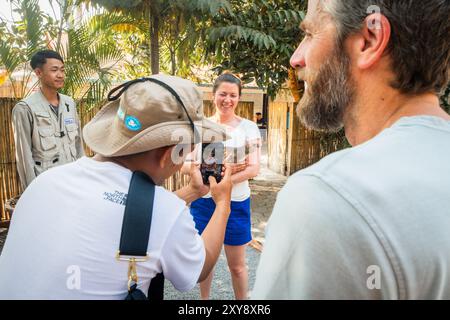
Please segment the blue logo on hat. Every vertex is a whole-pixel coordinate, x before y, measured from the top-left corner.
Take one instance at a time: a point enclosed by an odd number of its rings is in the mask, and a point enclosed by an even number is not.
[[[129,115],[125,118],[125,124],[128,129],[132,131],[139,131],[141,128],[141,124],[137,118]]]

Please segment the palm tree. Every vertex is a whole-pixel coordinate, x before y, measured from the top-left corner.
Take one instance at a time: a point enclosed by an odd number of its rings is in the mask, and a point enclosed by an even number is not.
[[[230,12],[231,8],[229,4],[228,0],[219,0],[215,1],[203,0],[176,0],[172,1],[156,0],[134,0],[130,1],[110,0],[77,0],[81,3],[89,3],[101,6],[113,12],[119,12],[126,16],[135,18],[134,26],[137,30],[141,30],[145,29],[143,40],[145,42],[143,47],[147,49],[147,56],[150,63],[151,73],[156,74],[160,72],[160,66],[161,54],[167,52],[171,63],[171,68],[170,73],[176,74],[176,60],[186,65],[188,55],[185,54],[193,51],[198,43],[200,33],[195,28],[195,23],[211,17],[222,11]]]
[[[27,86],[32,75],[32,71],[28,63],[33,53],[38,49],[47,46],[43,37],[45,33],[45,18],[38,5],[38,0],[27,0],[20,2],[11,1],[11,4],[15,6],[20,17],[18,21],[14,25],[10,26],[3,20],[0,25],[0,66],[5,70],[4,77],[10,81],[13,92],[13,96],[17,99],[24,97],[30,92]],[[16,73],[20,73],[19,78]]]
[[[31,89],[27,89],[31,79],[32,71],[29,66],[29,62],[33,54],[40,49],[51,49],[59,51],[66,62],[66,81],[63,93],[69,94],[77,100],[83,100],[92,106],[103,99],[110,85],[110,76],[119,61],[123,60],[123,53],[121,49],[109,34],[108,25],[99,23],[105,19],[115,22],[124,21],[123,17],[113,17],[100,15],[91,15],[74,24],[73,9],[74,0],[65,0],[61,7],[61,21],[56,21],[42,12],[39,7],[38,0],[12,1],[20,16],[20,20],[10,27],[5,23],[0,24],[1,39],[0,46],[0,65],[6,70],[8,79],[11,82],[15,98],[20,99],[28,95],[37,82],[33,84]],[[19,86],[13,74],[20,72],[23,85]]]

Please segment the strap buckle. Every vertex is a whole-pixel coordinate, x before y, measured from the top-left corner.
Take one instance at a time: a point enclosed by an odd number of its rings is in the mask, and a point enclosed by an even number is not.
[[[138,280],[137,271],[135,258],[131,258],[129,263],[128,272],[128,291],[131,291],[131,288],[133,285],[138,283]]]
[[[116,256],[116,260],[119,261],[126,261],[130,262],[133,260],[136,262],[145,262],[149,260],[149,255],[147,251],[146,256],[138,257],[121,255],[119,250],[118,252],[117,250]]]
[[[129,262],[128,271],[128,291],[131,291],[131,288],[133,285],[138,283],[137,269],[136,262],[143,262],[147,261],[149,258],[148,252],[145,257],[122,256],[121,256],[119,251],[117,251],[116,258],[119,261],[127,261]]]

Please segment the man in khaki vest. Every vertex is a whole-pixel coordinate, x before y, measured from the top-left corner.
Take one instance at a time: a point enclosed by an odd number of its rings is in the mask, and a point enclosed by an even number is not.
[[[58,92],[64,85],[65,72],[63,59],[56,51],[44,50],[36,53],[31,60],[31,66],[40,80],[40,87],[39,91],[20,101],[13,109],[12,116],[16,153],[17,168],[23,190],[27,187],[36,176],[53,167],[71,162],[83,156],[84,154],[82,143],[80,122],[77,114],[75,102],[69,97]]]

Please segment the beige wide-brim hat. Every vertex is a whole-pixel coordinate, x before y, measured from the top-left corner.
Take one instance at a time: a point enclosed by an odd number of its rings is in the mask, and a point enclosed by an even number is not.
[[[125,86],[124,90],[119,99],[107,103],[83,129],[83,137],[86,144],[95,152],[107,157],[130,155],[172,145],[184,144],[220,142],[230,138],[223,126],[204,118],[203,109],[202,93],[191,81],[176,77],[165,75],[154,75],[148,78],[136,80],[129,86]],[[189,116],[194,124],[198,134],[195,135]]]

